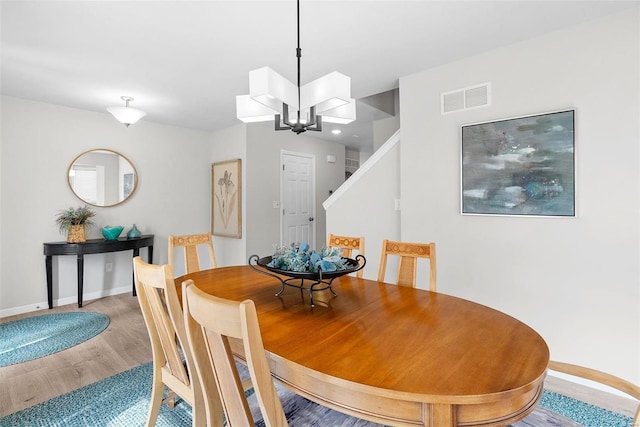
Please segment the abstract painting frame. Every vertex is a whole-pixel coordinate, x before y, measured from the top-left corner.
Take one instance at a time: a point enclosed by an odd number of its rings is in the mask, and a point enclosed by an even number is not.
[[[242,163],[240,158],[231,160],[213,163],[211,171],[211,226],[213,235],[236,238],[241,239],[242,233]]]
[[[466,215],[488,215],[554,217],[575,217],[575,110],[563,110],[473,124],[463,125],[461,131],[461,214]]]
[[[123,195],[125,200],[127,199],[132,192],[135,185],[134,173],[127,173],[123,175]]]

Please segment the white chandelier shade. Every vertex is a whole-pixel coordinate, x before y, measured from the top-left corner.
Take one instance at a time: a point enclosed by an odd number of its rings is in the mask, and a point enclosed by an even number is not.
[[[127,126],[135,123],[147,114],[145,112],[140,110],[129,107],[111,107],[106,109],[119,121]]]
[[[282,112],[282,102],[293,108],[297,108],[297,89],[295,85],[269,67],[263,67],[249,72],[249,79],[250,91],[249,95],[253,100],[262,104],[276,111]]]
[[[305,110],[315,105],[318,115],[324,111],[335,108],[348,103],[350,98],[351,89],[350,88],[351,78],[336,71],[335,71],[306,84],[301,87],[301,102],[300,109]]]
[[[348,124],[356,120],[356,104],[355,99],[350,98],[348,103],[340,106],[336,108],[324,111],[322,115],[322,118],[324,122],[334,123],[339,124]]]
[[[346,124],[355,120],[355,100],[350,97],[350,77],[335,71],[306,84],[300,87],[300,105],[298,105],[297,86],[289,81],[269,67],[263,67],[250,72],[250,94],[236,97],[237,117],[244,123],[274,120],[274,116],[278,114],[283,115],[283,103],[289,107],[289,116],[296,117],[299,110],[302,117],[309,117],[311,108],[315,105],[315,113],[322,115],[323,121]]]
[[[258,102],[253,100],[249,95],[240,95],[236,97],[236,103],[237,117],[242,121],[246,123],[270,121],[274,119],[274,115],[279,113],[277,111]]]
[[[120,98],[126,102],[125,107],[110,107],[105,109],[110,113],[120,122],[124,124],[127,128],[130,125],[135,123],[145,116],[147,112],[129,107],[129,102],[134,100],[133,98],[124,96]]]

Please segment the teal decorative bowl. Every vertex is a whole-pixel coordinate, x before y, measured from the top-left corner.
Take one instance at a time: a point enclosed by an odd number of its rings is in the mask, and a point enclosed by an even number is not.
[[[119,236],[123,230],[123,226],[106,226],[102,228],[102,233],[106,240],[114,240],[118,239]]]

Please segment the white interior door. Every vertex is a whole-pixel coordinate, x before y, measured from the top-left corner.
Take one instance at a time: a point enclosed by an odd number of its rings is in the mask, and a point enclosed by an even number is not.
[[[282,210],[282,244],[287,246],[293,243],[308,243],[311,248],[315,248],[314,237],[315,233],[315,159],[313,155],[283,151],[281,155],[282,171],[281,190]]]

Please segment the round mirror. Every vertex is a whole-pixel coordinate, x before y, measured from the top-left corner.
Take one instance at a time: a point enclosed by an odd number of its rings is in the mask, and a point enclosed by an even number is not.
[[[124,156],[114,151],[106,149],[96,149],[82,153],[73,160],[68,170],[68,183],[74,194],[85,203],[95,206],[103,207],[114,206],[124,202],[133,194],[137,186],[137,173],[132,163]]]

